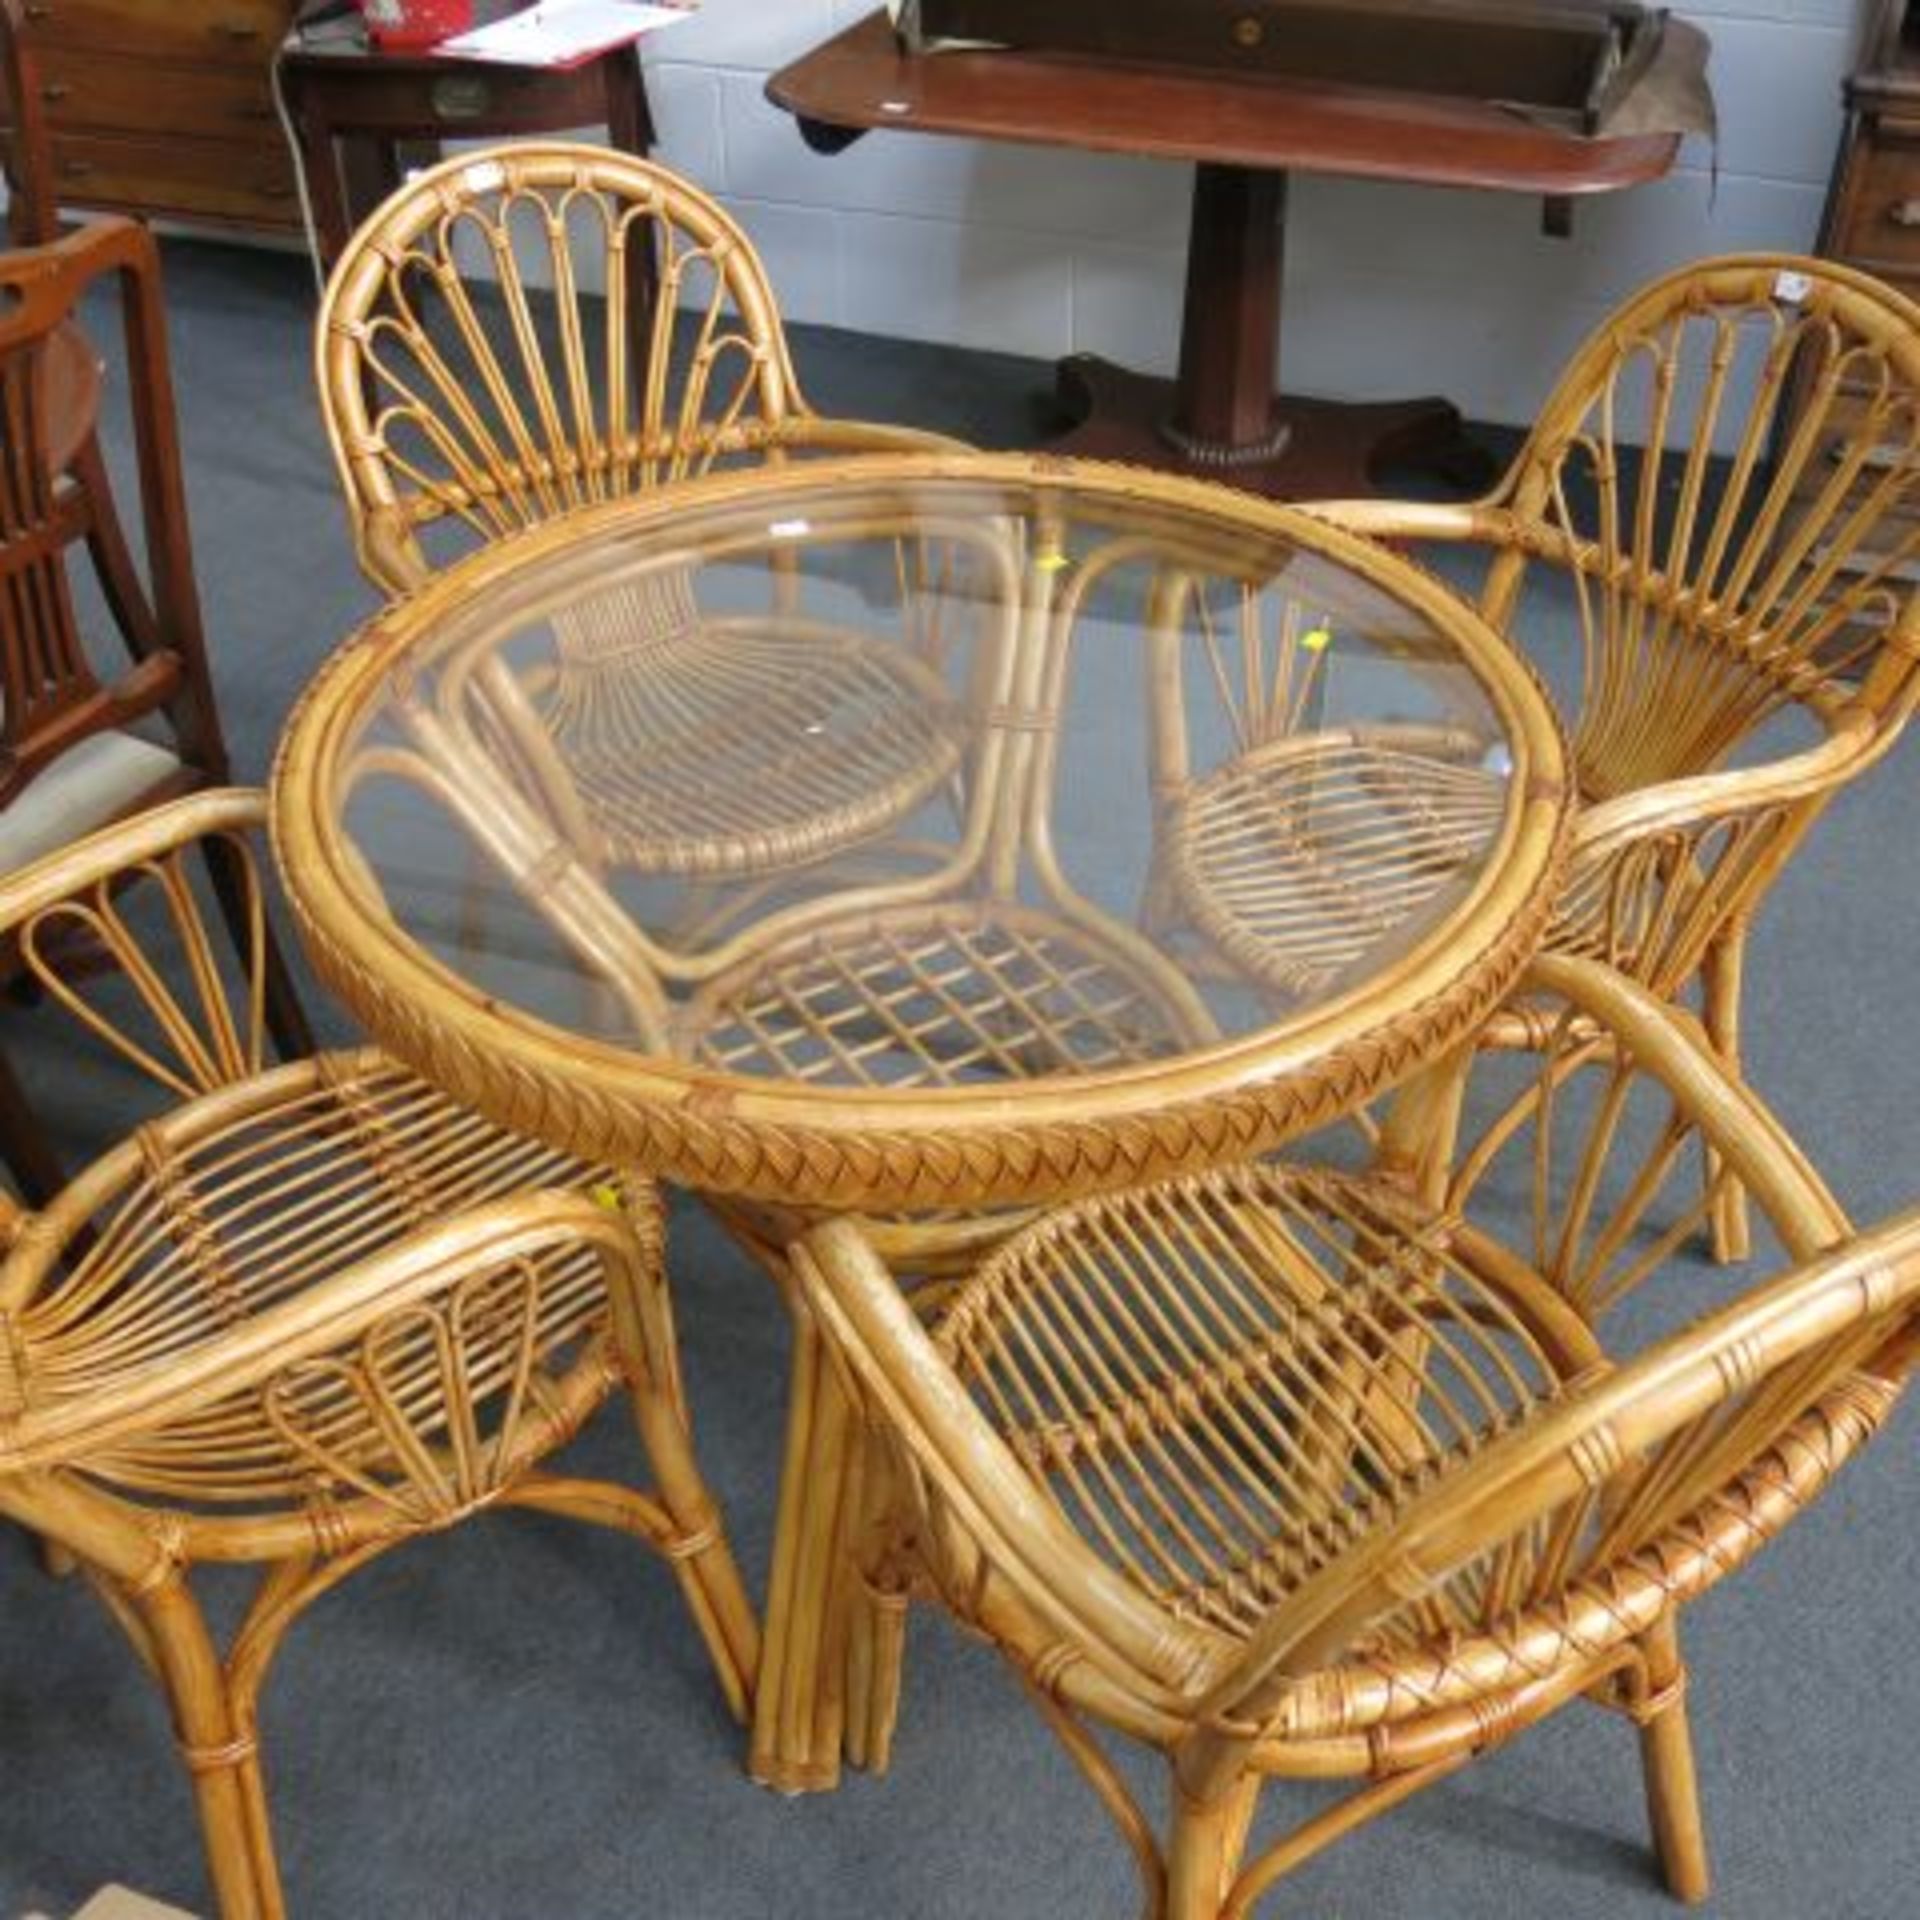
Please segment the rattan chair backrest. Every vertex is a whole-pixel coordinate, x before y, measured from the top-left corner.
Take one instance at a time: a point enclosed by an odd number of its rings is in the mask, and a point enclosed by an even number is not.
[[[1605,321],[1573,359],[1537,423],[1504,492],[1518,529],[1488,578],[1487,607],[1503,625],[1511,621],[1528,571],[1542,557],[1571,572],[1584,654],[1574,743],[1586,791],[1602,798],[1715,767],[1769,715],[1839,676],[1860,681],[1858,698],[1885,715],[1909,698],[1920,629],[1914,574],[1920,558],[1920,306],[1864,275],[1815,259],[1756,254],[1707,261],[1654,282]]]
[[[1438,1638],[1465,1673],[1475,1667],[1476,1643],[1561,1645],[1586,1651],[1650,1626],[1668,1606],[1707,1590],[1779,1532],[1886,1420],[1913,1366],[1920,1305],[1920,1210],[1914,1210],[1786,1275],[1586,1386],[1454,1465],[1389,1523],[1301,1585],[1276,1607],[1237,1665],[1196,1709],[1197,1740],[1231,1776],[1252,1737],[1327,1729],[1312,1723],[1331,1703],[1324,1670],[1348,1658],[1384,1668]],[[1318,1699],[1300,1696],[1300,1682],[1320,1675]]]
[[[0,878],[0,942],[45,1002],[42,1019],[65,1015],[78,1024],[64,1056],[81,1071],[129,1076],[121,1100],[136,1091],[171,1104],[240,1085],[270,1065],[269,996],[275,956],[268,916],[261,844],[265,799],[257,789],[217,789],[185,797],[108,827]],[[139,1116],[121,1107],[117,1127]]]
[[[575,507],[620,497],[763,447],[784,421],[803,411],[772,291],[746,233],[713,200],[665,168],[606,149],[541,141],[462,155],[420,174],[386,202],[356,234],[331,275],[317,331],[317,380],[363,568],[390,592],[415,584],[456,547],[481,544]]]

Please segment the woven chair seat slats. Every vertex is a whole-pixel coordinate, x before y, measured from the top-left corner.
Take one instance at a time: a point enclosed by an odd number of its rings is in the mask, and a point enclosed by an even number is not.
[[[1415,751],[1353,739],[1305,737],[1257,748],[1195,783],[1180,807],[1173,830],[1176,878],[1194,920],[1229,957],[1269,985],[1301,996],[1321,991],[1345,970],[1422,926],[1446,893],[1471,880],[1494,842],[1510,805],[1505,777],[1498,769],[1440,751]]]
[[[1598,1350],[1540,1295],[1517,1299],[1490,1284],[1450,1250],[1447,1227],[1373,1181],[1259,1167],[1089,1205],[1019,1237],[988,1261],[941,1321],[936,1341],[1028,1469],[1090,1545],[1176,1616],[1237,1638],[1256,1629],[1280,1597],[1387,1519],[1446,1462],[1471,1452],[1552,1397],[1566,1380],[1597,1360]],[[1423,1602],[1413,1632],[1481,1620],[1494,1597],[1480,1575]]]
[[[189,1105],[140,1135],[120,1191],[95,1212],[94,1234],[21,1310],[18,1325],[34,1407],[137,1381],[407,1235],[486,1201],[544,1187],[578,1187],[594,1171],[468,1113],[385,1058],[368,1053],[282,1071],[244,1115],[203,1122]],[[308,1501],[332,1475],[337,1493],[390,1467],[393,1442],[349,1365],[309,1367],[71,1463],[103,1481],[179,1500],[222,1504]],[[460,1368],[472,1399],[497,1399],[527,1362],[545,1370],[581,1358],[568,1350],[597,1338],[607,1309],[602,1267],[589,1248],[569,1247],[496,1275],[460,1306]],[[382,1330],[377,1350],[360,1357],[416,1432],[443,1428],[446,1409],[434,1405],[447,1355],[425,1319]]]
[[[654,871],[689,874],[749,871],[816,858],[883,829],[915,808],[956,771],[966,734],[962,718],[939,676],[899,647],[765,620],[703,619],[664,633],[653,611],[613,594],[554,617],[563,657],[543,704],[543,721],[607,859]]]

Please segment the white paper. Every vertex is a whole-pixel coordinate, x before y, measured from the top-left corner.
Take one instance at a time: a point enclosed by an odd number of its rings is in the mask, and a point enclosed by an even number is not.
[[[689,18],[689,10],[628,0],[539,0],[536,4],[495,23],[440,42],[435,51],[450,57],[487,60],[529,66],[560,66]]]
[[[951,38],[922,40],[919,50],[926,53],[996,50],[1003,44],[989,41]],[[897,31],[906,8],[907,0],[887,0],[887,11],[890,22]]]

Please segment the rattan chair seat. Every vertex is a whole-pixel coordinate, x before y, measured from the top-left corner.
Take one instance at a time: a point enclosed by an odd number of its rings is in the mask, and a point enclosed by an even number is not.
[[[741,464],[950,444],[905,428],[821,419],[800,392],[772,289],[748,236],[710,196],[658,164],[584,144],[521,141],[453,157],[409,180],[355,234],[331,275],[316,335],[318,385],[362,568],[387,593],[410,592],[449,560],[562,516]],[[798,866],[890,826],[950,778],[961,756],[953,696],[936,671],[906,650],[771,617],[737,620],[697,616],[685,576],[668,571],[568,606],[552,620],[560,656],[543,735],[508,744],[593,858],[681,876],[755,873]]]
[[[1230,961],[1267,985],[1290,995],[1318,994],[1367,956],[1415,934],[1445,894],[1468,883],[1493,845],[1509,805],[1506,775],[1484,761],[1484,742],[1434,729],[1426,738],[1318,734],[1263,743],[1193,783],[1180,802],[1169,837],[1174,882],[1194,923]]]
[[[1385,1522],[1447,1462],[1471,1453],[1603,1360],[1597,1341],[1548,1286],[1514,1261],[1479,1269],[1451,1224],[1378,1180],[1268,1165],[1090,1202],[1028,1228],[986,1261],[937,1324],[935,1342],[1034,1480],[1092,1548],[1175,1619],[1241,1641],[1302,1581]],[[1482,1595],[1441,1591],[1424,1600],[1413,1632],[1425,1639],[1448,1613],[1461,1624],[1485,1616]]]
[[[1190,1021],[1135,958],[1092,928],[1012,901],[982,901],[896,907],[818,929],[772,948],[719,976],[689,1003],[679,1027],[679,1050],[704,1064],[739,1074],[875,1087],[910,1088],[1076,1073],[1182,1051],[1194,1043]]]
[[[704,619],[691,603],[664,605],[659,594],[616,591],[555,617],[563,654],[545,700],[542,721],[605,859],[649,871],[701,875],[791,866],[884,830],[919,805],[955,772],[966,737],[961,713],[940,675],[903,648],[776,617]]]
[[[13,1335],[37,1415],[69,1396],[97,1405],[169,1368],[407,1235],[489,1201],[539,1189],[599,1186],[613,1177],[481,1120],[373,1049],[304,1060],[173,1110],[85,1172],[72,1189],[86,1204],[56,1211],[35,1250],[44,1278],[14,1316]],[[513,1296],[467,1302],[458,1361],[432,1338],[396,1328],[383,1346],[376,1392],[350,1368],[330,1362],[130,1436],[119,1430],[96,1451],[77,1435],[64,1450],[68,1467],[118,1491],[182,1504],[216,1528],[220,1512],[245,1515],[250,1539],[279,1506],[300,1531],[314,1500],[392,1499],[417,1470],[395,1447],[446,1434],[449,1417],[441,1372],[457,1363],[472,1401],[502,1408],[521,1370],[536,1378],[541,1413],[523,1439],[530,1457],[548,1449],[603,1398],[613,1380],[603,1333],[608,1311],[601,1265],[586,1247],[562,1247],[499,1281]],[[404,1440],[380,1421],[385,1401],[412,1409]],[[538,1294],[531,1315],[519,1311],[523,1284]]]

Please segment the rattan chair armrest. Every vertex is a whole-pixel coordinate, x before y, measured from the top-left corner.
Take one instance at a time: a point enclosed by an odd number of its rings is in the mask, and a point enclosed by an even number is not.
[[[926,452],[968,454],[978,450],[968,443],[940,433],[898,424],[804,413],[794,415],[776,427],[769,444],[778,448],[798,447],[825,452],[846,453]]]
[[[1548,952],[1536,957],[1522,981],[1522,992],[1542,992],[1567,1002],[1618,1042],[1696,1123],[1706,1143],[1727,1160],[1767,1214],[1791,1258],[1807,1260],[1837,1244],[1853,1230],[1847,1214],[1789,1133],[1753,1092],[1734,1079],[1705,1046],[1696,1024],[1636,981],[1598,961]]]
[[[96,1449],[121,1437],[152,1432],[263,1384],[302,1362],[337,1353],[396,1311],[426,1304],[481,1275],[565,1246],[596,1246],[610,1262],[638,1267],[645,1255],[624,1213],[577,1192],[546,1189],[492,1202],[410,1236],[383,1251],[231,1328],[166,1364],[131,1375],[119,1370],[95,1392],[69,1395],[43,1409],[24,1411],[0,1442],[0,1468],[53,1469],[78,1448]]]
[[[60,902],[204,837],[248,832],[265,825],[266,795],[256,788],[221,788],[206,790],[165,803],[97,831],[0,878],[0,933],[5,933]]]
[[[1429,1592],[1459,1568],[1567,1505],[1600,1496],[1662,1441],[1814,1348],[1863,1326],[1886,1334],[1864,1357],[1864,1371],[1885,1371],[1911,1362],[1913,1318],[1920,1310],[1920,1209],[1914,1209],[1800,1266],[1650,1349],[1643,1356],[1553,1403],[1441,1475],[1396,1520],[1324,1566],[1274,1607],[1235,1665],[1204,1702],[1177,1761],[1182,1782],[1198,1799],[1212,1799],[1244,1769],[1249,1750],[1283,1726],[1288,1695],[1297,1683],[1331,1665],[1373,1621]]]
[[[413,591],[433,579],[433,570],[426,561],[404,511],[390,506],[371,509],[358,526],[358,560],[364,573],[391,597],[397,598]]]
[[[1662,833],[1695,828],[1710,820],[1816,799],[1866,769],[1889,749],[1900,733],[1897,726],[1857,708],[1841,716],[1831,732],[1817,744],[1772,761],[1669,780],[1586,805],[1575,820],[1575,861],[1597,859],[1621,846]]]
[[[792,1268],[797,1286],[884,1425],[893,1432],[987,1560],[1070,1643],[1097,1659],[1105,1649],[1157,1677],[1215,1671],[1225,1643],[1199,1629],[1183,1629],[1101,1559],[1035,1485],[937,1351],[896,1281],[855,1225],[837,1219],[814,1228],[794,1248]]]
[[[1425,502],[1374,498],[1299,503],[1302,510],[1354,534],[1382,541],[1405,540],[1464,543],[1501,547],[1510,543],[1516,522],[1495,496],[1481,501],[1461,503]]]

